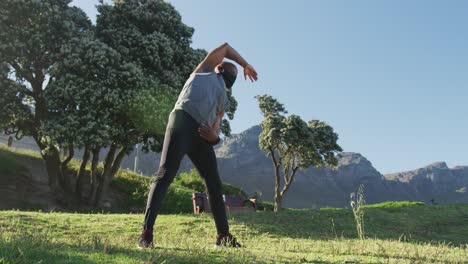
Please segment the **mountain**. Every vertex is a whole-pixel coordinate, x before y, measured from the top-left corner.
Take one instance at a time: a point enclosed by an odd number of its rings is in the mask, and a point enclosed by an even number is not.
[[[445,162],[436,162],[425,167],[415,170],[391,174],[387,174],[384,176],[387,181],[392,182],[400,190],[404,189],[409,198],[407,199],[418,200],[429,200],[434,199],[435,201],[447,203],[450,202],[468,202],[468,193],[466,192],[468,184],[468,166],[458,166],[450,169]]]
[[[301,208],[313,208],[329,206],[334,207],[343,207],[349,205],[350,193],[355,192],[361,183],[365,188],[364,194],[367,204],[391,200],[395,201],[400,200],[446,203],[459,202],[468,203],[468,166],[458,166],[450,169],[445,162],[434,163],[425,167],[410,171],[383,175],[373,167],[370,161],[358,153],[348,152],[343,152],[338,160],[338,165],[336,169],[318,168],[311,167],[305,170],[298,170],[295,180],[286,195],[283,205],[288,207]],[[223,181],[243,188],[246,193],[252,195],[256,192],[261,193],[261,199],[273,201],[274,192],[274,173],[271,159],[258,147],[258,137],[261,131],[261,127],[257,125],[223,140],[223,141],[214,148],[218,159],[218,170]],[[160,154],[140,152],[138,156],[137,169],[146,175],[153,175],[157,172]],[[122,161],[122,168],[134,169],[136,152],[134,151]],[[180,165],[179,172],[186,172],[193,168],[191,161],[186,157]],[[22,142],[14,142],[17,146],[26,148],[30,145],[33,150],[31,142],[26,140]],[[0,142],[4,141],[0,136]],[[77,151],[77,157],[81,153]]]
[[[335,170],[311,167],[303,171],[298,171],[293,184],[285,196],[284,206],[298,208],[312,208],[328,206],[341,207],[349,205],[350,193],[355,192],[360,184],[364,184],[366,203],[374,203],[391,200],[401,200],[420,201],[429,203],[433,198],[435,202],[468,202],[468,166],[461,166],[450,168],[443,162],[438,162],[416,170],[392,174],[383,175],[373,167],[370,161],[358,153],[348,152],[343,152],[338,160],[338,165]],[[274,194],[274,173],[271,159],[258,147],[258,137],[262,129],[258,125],[225,139],[214,148],[218,159],[218,170],[223,181],[242,187],[244,191],[251,195],[258,191],[262,194],[261,198],[267,200],[273,200]],[[141,168],[145,171],[151,166],[151,174],[156,173],[159,162],[159,155],[151,154],[151,158],[140,159]],[[189,159],[185,158],[180,167],[179,172],[189,171],[193,167]],[[128,168],[134,168],[130,163]]]

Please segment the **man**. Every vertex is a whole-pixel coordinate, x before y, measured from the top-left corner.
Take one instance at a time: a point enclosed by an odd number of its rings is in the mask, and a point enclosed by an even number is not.
[[[152,246],[153,238],[153,227],[163,199],[166,192],[175,177],[182,159],[187,154],[205,182],[206,187],[217,230],[216,246],[224,246],[239,247],[240,245],[230,233],[222,194],[222,185],[217,168],[217,162],[213,146],[219,142],[220,123],[229,103],[225,89],[231,89],[237,75],[236,65],[222,60],[225,58],[233,60],[244,68],[244,79],[249,78],[252,82],[258,79],[256,70],[249,64],[228,44],[224,43],[209,53],[197,67],[187,80],[179,96],[174,108],[170,113],[165,135],[158,174],[155,181],[152,185],[148,198],[144,222],[143,230],[138,240],[138,247],[147,248]]]

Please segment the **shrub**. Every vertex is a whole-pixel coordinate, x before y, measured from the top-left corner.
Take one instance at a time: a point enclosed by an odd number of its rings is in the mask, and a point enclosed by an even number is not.
[[[174,183],[192,190],[192,191],[197,192],[205,192],[205,187],[204,182],[200,176],[196,169],[193,169],[188,172],[184,172],[179,174],[174,181]]]
[[[188,172],[184,172],[179,174],[174,181],[175,184],[185,187],[195,192],[206,192],[204,182],[196,169],[192,169]],[[246,198],[247,196],[242,190],[242,189],[230,184],[224,183],[223,182],[222,189],[223,194],[236,195],[240,195]]]
[[[167,192],[165,197],[162,203],[161,213],[173,214],[186,213],[193,213],[192,196],[192,190],[188,189],[184,187],[175,185],[171,185]]]
[[[205,187],[204,182],[196,169],[192,169],[189,173],[181,173],[174,181],[169,188],[162,203],[162,205],[160,213],[190,213],[193,211],[192,198],[192,192],[205,192]],[[154,177],[150,177],[142,176],[127,170],[120,170],[113,179],[111,185],[113,187],[123,193],[128,195],[128,206],[144,210],[152,181],[154,181]],[[237,194],[246,197],[245,193],[239,188],[229,184],[223,184],[223,194]]]
[[[262,202],[258,202],[257,207],[258,210],[261,211],[274,211],[274,203],[272,202],[264,201],[260,201]],[[288,210],[288,208],[283,208],[283,210]]]
[[[230,184],[224,183],[222,187],[223,191],[224,194],[233,195],[239,195],[245,198],[247,198],[247,196],[245,192],[240,188]]]
[[[154,177],[141,176],[130,171],[126,170],[120,170],[113,179],[111,185],[115,188],[123,193],[128,195],[128,207],[135,207],[144,210],[151,184],[154,180]],[[192,190],[179,185],[177,183],[173,183],[169,188],[162,203],[160,213],[174,214],[177,213],[192,213],[192,202],[191,198]]]

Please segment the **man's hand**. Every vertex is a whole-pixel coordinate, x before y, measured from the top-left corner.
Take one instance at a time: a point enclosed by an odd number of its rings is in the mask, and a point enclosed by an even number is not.
[[[252,65],[248,64],[244,67],[244,79],[247,80],[247,75],[252,82],[255,80],[256,81],[258,80],[258,76],[256,71],[255,70]]]
[[[219,129],[217,129],[213,126],[212,126],[207,123],[203,123],[198,129],[199,135],[204,139],[209,142],[209,143],[214,144],[218,141],[219,137],[218,135],[219,131]]]

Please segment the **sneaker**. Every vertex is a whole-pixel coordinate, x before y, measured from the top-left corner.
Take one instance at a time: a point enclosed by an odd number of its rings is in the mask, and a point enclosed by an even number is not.
[[[144,229],[138,239],[138,243],[137,247],[140,249],[148,248],[152,247],[153,237],[153,230],[151,229]]]
[[[228,247],[241,247],[241,244],[237,242],[236,238],[231,235],[232,234],[228,234],[226,235],[218,235],[216,241],[215,247],[223,247],[221,246]]]

